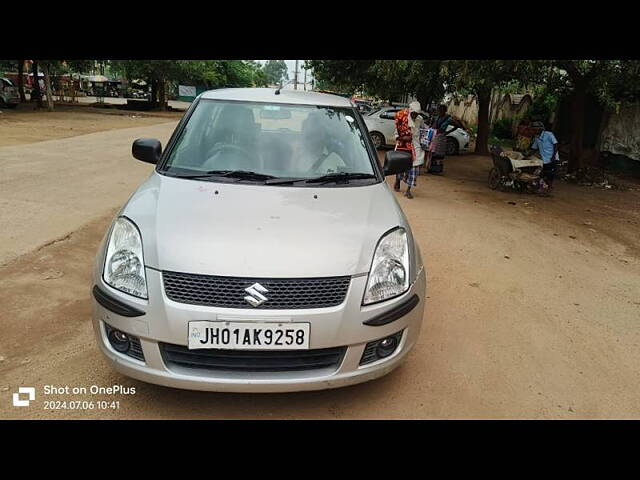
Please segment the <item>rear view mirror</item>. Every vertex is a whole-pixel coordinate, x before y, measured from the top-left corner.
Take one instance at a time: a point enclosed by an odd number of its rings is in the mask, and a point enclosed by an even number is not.
[[[289,108],[283,109],[277,106],[270,106],[264,108],[260,110],[260,118],[263,119],[278,120],[291,118],[291,112]]]
[[[413,162],[411,153],[403,151],[388,151],[385,156],[383,171],[385,176],[406,172],[412,168]]]
[[[155,164],[159,161],[162,151],[161,143],[159,140],[151,138],[142,138],[134,141],[132,147],[132,154],[134,158],[147,163]]]

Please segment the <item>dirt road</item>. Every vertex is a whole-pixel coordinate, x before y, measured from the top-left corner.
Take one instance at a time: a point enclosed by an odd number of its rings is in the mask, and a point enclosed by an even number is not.
[[[182,391],[142,383],[117,374],[106,365],[95,346],[90,323],[90,276],[95,250],[115,211],[150,170],[132,161],[125,151],[133,131],[120,129],[94,147],[96,134],[66,140],[66,156],[79,170],[68,165],[69,191],[51,185],[64,180],[64,175],[51,182],[44,171],[15,166],[20,162],[0,148],[0,172],[12,171],[12,181],[2,185],[3,202],[21,192],[32,197],[67,195],[65,202],[41,202],[35,215],[21,225],[8,221],[6,202],[0,212],[3,228],[0,256],[30,250],[0,267],[0,418],[636,418],[640,417],[640,249],[640,191],[597,190],[559,183],[554,198],[542,198],[494,192],[484,186],[490,160],[470,155],[448,158],[445,177],[420,177],[413,201],[398,196],[420,245],[428,273],[428,297],[421,339],[405,363],[390,375],[370,383],[331,391],[273,395],[223,394]],[[137,389],[135,395],[44,395],[44,385],[79,387],[123,385]],[[45,400],[120,400],[118,410],[43,410]],[[11,395],[20,386],[35,386],[39,395],[29,407],[11,407]],[[40,233],[36,224],[46,217],[45,236],[62,240],[33,251],[38,242],[29,240],[27,249],[18,241]],[[101,174],[99,195],[80,181],[92,173]],[[169,134],[169,124],[137,130],[136,135]],[[30,182],[28,188],[5,197],[4,188],[24,179]],[[81,219],[72,222],[68,213],[73,199],[80,200]],[[39,152],[63,162],[56,143]],[[17,240],[7,245],[6,225]],[[122,158],[110,150],[116,141]]]
[[[137,138],[147,136],[159,138],[165,145],[176,123],[176,121],[166,122],[153,126],[128,128],[94,133],[87,135],[0,148],[0,265],[20,255],[53,241],[57,241],[117,205],[122,205],[144,177],[152,171],[153,166],[134,160],[131,156],[131,143]]]
[[[96,108],[86,105],[56,105],[55,111],[37,110],[30,104],[20,104],[17,109],[4,109],[0,111],[0,147],[27,144],[62,138],[78,136],[96,132],[140,126],[147,126],[179,119],[183,114],[179,112],[145,112],[125,111],[116,109]]]

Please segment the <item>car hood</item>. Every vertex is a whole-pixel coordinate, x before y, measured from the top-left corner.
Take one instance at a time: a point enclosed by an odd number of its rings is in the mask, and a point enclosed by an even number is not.
[[[203,274],[245,277],[311,277],[352,275],[368,272],[377,242],[386,231],[400,225],[408,229],[406,220],[386,182],[364,186],[340,187],[311,187],[269,186],[250,184],[216,183],[168,177],[155,173],[135,192],[121,213],[134,221],[141,231],[145,264],[154,269]]]

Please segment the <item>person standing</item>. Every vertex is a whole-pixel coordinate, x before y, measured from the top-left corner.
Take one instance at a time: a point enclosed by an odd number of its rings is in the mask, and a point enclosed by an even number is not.
[[[521,152],[525,152],[529,150],[535,133],[531,125],[531,121],[530,117],[524,117],[520,122],[517,128],[516,145],[515,150]]]
[[[411,103],[408,109],[401,110],[396,114],[395,123],[397,134],[396,145],[395,150],[407,151],[411,153],[413,161],[412,167],[409,171],[396,175],[394,190],[399,192],[403,180],[407,185],[407,189],[404,196],[412,200],[411,188],[416,186],[419,168],[424,162],[425,152],[421,147],[419,138],[420,134],[420,128],[424,119],[419,114],[421,108],[420,103],[416,101]]]
[[[558,142],[554,134],[550,131],[546,130],[543,122],[535,121],[532,126],[536,134],[530,150],[538,150],[543,163],[543,169],[542,176],[545,182],[548,186],[549,192],[552,188],[556,169],[556,163],[558,160]]]
[[[430,173],[443,173],[443,163],[446,153],[447,143],[446,136],[459,128],[463,128],[460,122],[447,113],[447,109],[446,105],[442,104],[438,107],[438,115],[433,119],[432,126],[437,132],[433,144],[433,150],[429,170]],[[453,126],[453,130],[447,131],[450,126]]]

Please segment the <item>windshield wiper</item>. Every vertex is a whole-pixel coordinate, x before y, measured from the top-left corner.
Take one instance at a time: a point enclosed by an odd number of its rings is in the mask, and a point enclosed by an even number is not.
[[[193,179],[198,178],[221,177],[233,178],[251,180],[267,180],[275,178],[275,176],[251,171],[239,170],[212,170],[209,171],[191,175],[176,175],[177,177],[182,178]]]
[[[308,178],[279,178],[275,177],[277,178],[266,180],[265,183],[267,185],[273,185],[286,184],[299,182],[308,180]]]
[[[347,183],[351,179],[374,179],[378,178],[375,175],[367,173],[360,173],[340,172],[332,173],[318,177],[305,180],[305,183],[327,183],[334,182],[338,183],[342,182]]]

